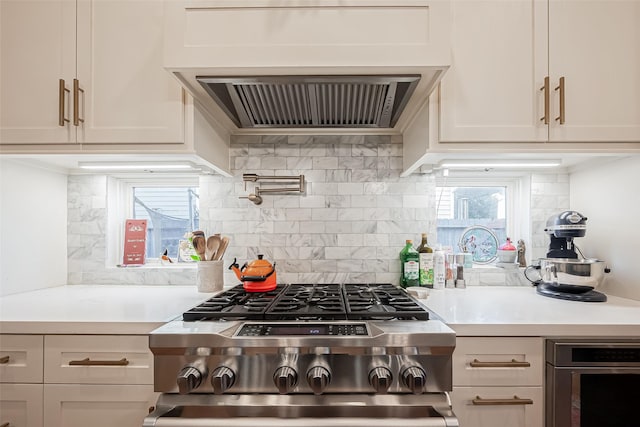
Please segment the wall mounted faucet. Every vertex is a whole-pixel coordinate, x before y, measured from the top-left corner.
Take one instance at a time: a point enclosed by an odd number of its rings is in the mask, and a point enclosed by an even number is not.
[[[262,176],[255,174],[243,174],[243,179],[246,191],[246,182],[271,181],[280,181],[291,182],[298,181],[298,187],[289,187],[261,188],[257,186],[254,188],[254,192],[246,196],[241,196],[238,198],[245,198],[259,206],[263,201],[261,194],[272,194],[295,193],[301,194],[304,193],[305,185],[305,175],[293,176]],[[275,185],[276,183],[271,182],[270,185]]]

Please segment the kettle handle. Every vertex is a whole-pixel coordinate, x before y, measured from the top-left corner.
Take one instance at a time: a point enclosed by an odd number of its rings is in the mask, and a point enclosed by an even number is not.
[[[242,276],[241,280],[254,281],[261,281],[265,280],[269,277],[274,273],[275,273],[275,261],[272,266],[272,268],[270,272],[263,276]],[[243,265],[243,270],[245,266],[246,268],[246,263],[244,267]]]

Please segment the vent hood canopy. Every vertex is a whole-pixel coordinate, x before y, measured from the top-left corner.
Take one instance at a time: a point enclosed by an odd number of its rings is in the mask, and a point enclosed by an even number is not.
[[[165,69],[173,73],[203,109],[214,124],[233,134],[304,133],[402,133],[423,106],[450,64],[450,5],[448,0],[282,0],[278,2],[263,0],[165,0]]]
[[[420,79],[419,75],[405,76],[268,76],[245,78],[196,77],[198,81],[238,128],[257,128],[261,127],[290,128],[342,127],[347,128],[389,128],[395,126],[402,111]]]

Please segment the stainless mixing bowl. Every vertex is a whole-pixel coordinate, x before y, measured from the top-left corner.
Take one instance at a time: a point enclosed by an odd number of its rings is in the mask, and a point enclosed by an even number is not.
[[[604,280],[606,269],[605,262],[597,259],[579,259],[557,258],[541,258],[538,265],[534,265],[530,266],[525,269],[525,276],[531,281],[535,283],[546,283],[558,286],[569,292],[574,291],[579,292],[597,288]]]

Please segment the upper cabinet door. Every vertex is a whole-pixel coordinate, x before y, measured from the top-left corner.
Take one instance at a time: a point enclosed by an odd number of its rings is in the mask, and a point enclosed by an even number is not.
[[[457,0],[452,3],[452,66],[441,82],[440,117],[440,141],[444,142],[547,141],[547,127],[540,120],[544,110],[544,97],[540,89],[547,74],[547,4],[538,0],[514,1],[488,0]]]
[[[71,93],[64,90],[60,91],[60,79],[64,80],[65,89],[71,90],[75,73],[75,0],[43,1],[0,0],[0,38],[1,42],[0,57],[1,66],[0,79],[0,143],[5,144],[26,144],[31,143],[46,144],[73,143],[76,139],[75,129],[67,120],[60,126],[60,115],[69,120],[71,112]]]
[[[565,116],[563,125],[556,119],[550,127],[550,141],[593,141],[597,142],[620,141],[640,141],[640,14],[640,0],[549,0],[549,72],[552,89],[558,86],[560,78],[564,77]],[[554,119],[560,116],[560,92],[553,91],[551,107]]]
[[[184,143],[184,109],[182,89],[178,83],[163,67],[163,22],[164,4],[160,1],[128,0],[78,0],[78,61],[77,76],[80,86],[79,102],[80,118],[84,120],[78,128],[78,143]]]

